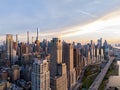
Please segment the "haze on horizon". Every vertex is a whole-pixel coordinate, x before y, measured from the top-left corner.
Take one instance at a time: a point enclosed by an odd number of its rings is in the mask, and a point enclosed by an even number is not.
[[[6,40],[5,39],[5,34],[10,33],[19,35],[19,40],[22,41],[26,41],[26,32],[29,31],[30,33],[30,37],[34,36],[35,38],[36,36],[36,28],[38,27],[40,30],[40,39],[49,39],[53,37],[60,37],[65,40],[70,42],[73,41],[85,43],[90,41],[91,39],[95,41],[99,38],[107,39],[110,43],[118,43],[120,42],[119,38],[120,38],[120,0],[91,0],[62,0],[58,1],[52,0],[33,0],[35,1],[29,0],[25,0],[27,1],[21,0],[15,0],[5,1],[5,0],[0,2],[0,21],[1,19],[0,26],[0,41]]]

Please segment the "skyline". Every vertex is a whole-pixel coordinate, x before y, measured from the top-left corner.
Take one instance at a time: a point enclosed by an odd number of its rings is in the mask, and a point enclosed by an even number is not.
[[[11,34],[7,34],[6,37],[6,41],[7,42],[2,45],[0,45],[0,81],[0,89],[2,90],[6,89],[17,90],[65,90],[77,90],[86,89],[90,88],[91,90],[95,89],[96,90],[99,88],[102,81],[105,76],[111,65],[111,64],[114,60],[113,56],[115,56],[114,52],[113,54],[114,49],[106,40],[103,44],[102,39],[102,38],[99,39],[97,44],[95,44],[91,41],[90,43],[83,45],[79,43],[75,44],[76,43],[71,43],[65,42],[58,38],[52,38],[51,42],[43,41],[41,43],[39,39],[38,41],[38,28],[37,31],[37,36],[35,42],[33,40],[33,43],[29,43],[29,41],[27,43],[18,43],[17,35],[16,38],[16,42],[13,41],[13,35]],[[97,78],[98,83],[94,85],[96,88],[91,89],[91,86],[93,86],[93,83],[97,83],[95,78]],[[93,76],[91,75],[95,74],[94,78],[89,78],[91,79],[86,78],[89,76]],[[92,80],[88,87],[86,83],[90,81],[87,80]],[[29,35],[28,31],[26,35]],[[84,83],[86,80],[85,85]]]
[[[29,31],[31,36],[36,36],[35,32],[37,27],[40,29],[40,38],[48,38],[46,39],[53,38],[50,36],[61,36],[62,39],[72,42],[71,41],[81,42],[84,43],[90,41],[91,39],[96,40],[96,38],[102,38],[106,39],[111,43],[115,43],[120,41],[119,38],[120,30],[119,32],[120,27],[118,26],[120,26],[119,21],[120,23],[120,12],[119,10],[120,6],[120,2],[119,0],[115,0],[110,2],[109,0],[104,1],[104,0],[99,1],[97,0],[93,0],[92,2],[89,0],[84,1],[78,0],[75,1],[71,0],[64,0],[57,2],[55,0],[49,1],[39,1],[37,0],[33,2],[32,1],[26,2],[28,1],[24,2],[23,0],[16,1],[12,0],[10,4],[10,2],[2,1],[1,5],[0,7],[5,7],[4,9],[1,8],[0,14],[1,13],[0,17],[1,21],[0,26],[1,26],[0,31],[0,37],[1,35],[0,41],[4,40],[5,38],[4,34],[10,33],[15,34],[13,35],[18,34],[19,36],[20,41],[25,40],[26,36],[26,32]],[[14,7],[13,3],[14,1],[15,5]],[[7,7],[4,6],[8,5]],[[37,14],[37,16],[34,15]],[[111,39],[112,36],[112,41]]]
[[[119,89],[119,83],[115,85],[116,80],[116,76],[119,81],[120,77],[120,64],[118,68],[118,61],[120,61],[120,4],[120,0],[1,0],[0,5],[0,90],[96,90],[115,89]],[[115,78],[112,77],[115,76]]]

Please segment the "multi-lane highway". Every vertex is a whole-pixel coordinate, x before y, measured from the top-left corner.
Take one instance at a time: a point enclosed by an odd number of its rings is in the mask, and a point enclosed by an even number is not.
[[[89,89],[90,90],[98,90],[98,89],[104,78],[110,66],[114,59],[114,57],[110,57],[110,58],[107,64],[106,65],[101,71],[92,84]]]

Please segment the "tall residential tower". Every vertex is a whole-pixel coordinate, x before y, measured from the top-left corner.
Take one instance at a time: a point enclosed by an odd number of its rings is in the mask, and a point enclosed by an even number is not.
[[[10,60],[10,63],[13,64],[13,38],[12,34],[7,34],[6,37],[6,47],[7,55],[7,59]]]
[[[50,87],[50,77],[49,66],[47,60],[41,60],[35,59],[34,63],[33,64],[33,68],[31,78],[32,76],[32,90],[51,90]]]
[[[67,90],[67,75],[66,68],[66,64],[62,62],[62,44],[61,40],[57,38],[53,38],[51,42],[50,51],[51,58],[50,61],[50,79],[51,89],[54,90]]]
[[[74,85],[76,84],[76,72],[75,71],[73,57],[74,59],[73,54],[73,45],[69,43],[65,43],[64,41],[63,46],[63,53],[62,54],[63,58],[63,62],[66,63],[67,69],[67,79],[68,83],[67,81],[68,85],[68,90],[72,90]]]

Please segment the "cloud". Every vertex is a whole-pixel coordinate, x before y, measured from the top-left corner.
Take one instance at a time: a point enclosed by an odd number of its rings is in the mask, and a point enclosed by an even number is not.
[[[71,37],[76,37],[76,39],[78,38],[82,38],[83,40],[94,39],[102,37],[105,39],[106,39],[111,43],[118,43],[120,40],[117,38],[120,38],[120,29],[119,31],[120,27],[120,22],[119,24],[120,20],[120,10],[116,10],[118,11],[115,11],[106,15],[101,18],[100,17],[97,21],[96,19],[95,21],[85,25],[79,27],[79,31],[75,32],[76,33],[71,33],[67,35],[66,36],[70,38]]]
[[[85,11],[79,10],[78,12],[84,15],[86,15],[93,18],[96,18],[97,16],[91,13]]]
[[[80,36],[84,37],[83,35],[89,34],[92,33],[96,33],[99,31],[107,29],[116,29],[116,32],[120,32],[118,31],[117,31],[119,27],[119,15],[114,13],[114,15],[107,16],[103,18],[102,16],[103,16],[107,13],[114,11],[116,8],[120,8],[120,0],[92,0],[94,1],[88,0],[62,0],[58,1],[52,0],[51,1],[47,0],[42,0],[36,3],[36,0],[34,3],[30,1],[29,4],[23,0],[19,2],[21,3],[17,3],[15,7],[10,3],[4,5],[0,5],[1,8],[0,9],[1,14],[0,17],[1,22],[0,23],[0,33],[4,34],[9,33],[14,33],[12,34],[19,33],[23,33],[23,35],[20,34],[19,37],[20,41],[26,41],[26,31],[30,31],[32,36],[36,37],[36,34],[33,32],[35,32],[37,27],[40,27],[41,29],[41,33],[40,38],[50,38],[54,36],[55,37],[60,36],[58,37],[66,38]],[[4,38],[0,38],[0,40],[4,40]],[[21,4],[23,4],[24,1],[24,5]],[[3,8],[4,6],[5,10]],[[90,22],[89,24],[87,23]],[[87,25],[82,25],[85,24]]]
[[[120,0],[91,0],[58,0],[60,1],[52,0],[38,0],[33,2],[31,1],[28,2],[28,0],[26,1],[23,0],[17,1],[14,2],[16,3],[9,3],[14,1],[11,1],[7,2],[3,0],[0,4],[0,21],[1,19],[0,26],[0,33],[5,33],[13,31],[12,33],[17,33],[24,32],[27,30],[25,29],[30,29],[30,31],[34,31],[33,27],[34,28],[39,27],[43,30],[56,29],[61,28],[72,25],[81,24],[91,20],[93,20],[96,18],[98,18],[103,15],[109,11],[112,11],[116,7],[120,7]],[[4,30],[4,32],[1,31]],[[69,3],[66,3],[67,2]]]
[[[120,10],[116,10],[118,11],[115,11],[104,16],[100,18],[99,19],[84,25],[79,24],[81,25],[72,26],[64,28],[58,29],[60,30],[57,30],[53,31],[55,30],[45,31],[40,31],[40,35],[39,36],[41,37],[39,37],[41,41],[43,38],[49,39],[49,40],[54,37],[59,37],[63,39],[65,39],[70,38],[72,41],[71,37],[72,38],[73,36],[76,41],[78,37],[80,37],[84,39],[91,39],[89,38],[93,39],[101,37],[106,38],[106,39],[111,38],[112,35],[112,39],[112,41],[116,41],[117,40],[113,40],[114,39],[120,38],[120,29],[119,31],[120,27]],[[21,41],[25,41],[25,42],[27,41],[26,36],[27,38],[26,34],[27,35],[26,33],[21,33],[23,34],[19,34],[19,40]],[[30,41],[33,35],[34,39],[36,39],[36,31],[34,32],[30,32]],[[1,41],[5,40],[5,36],[3,35],[1,36],[0,37],[0,41]]]

